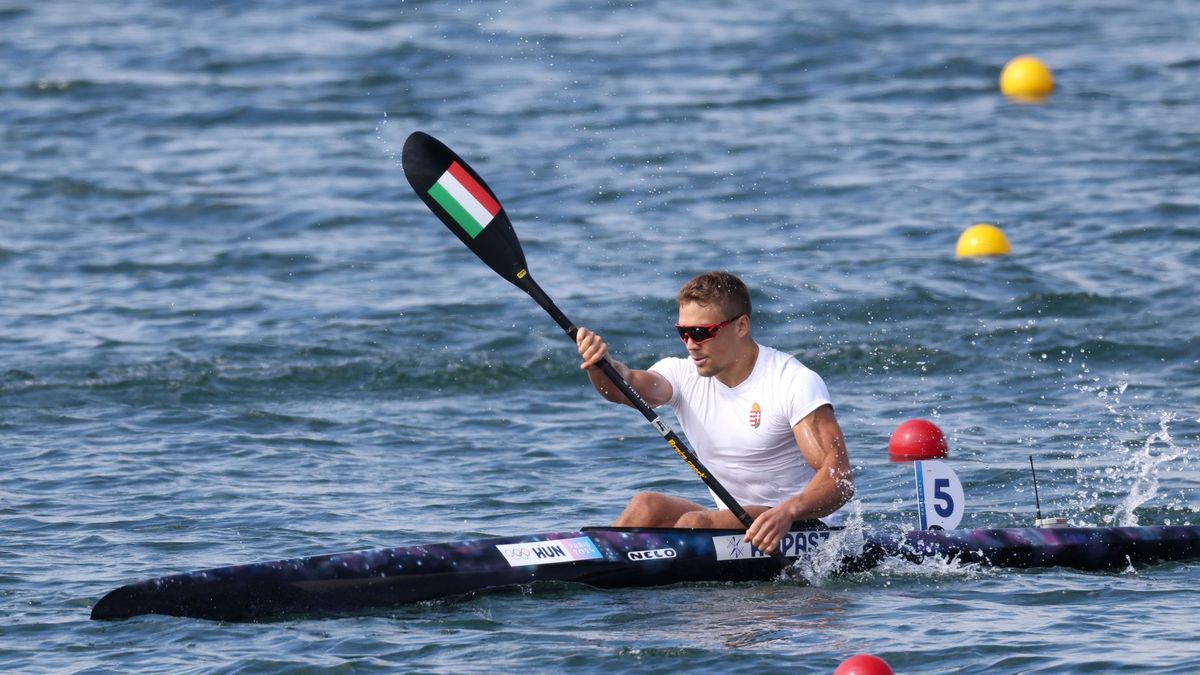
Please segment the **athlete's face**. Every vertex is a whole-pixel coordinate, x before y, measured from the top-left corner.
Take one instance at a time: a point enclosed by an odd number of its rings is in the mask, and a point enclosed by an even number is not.
[[[745,317],[730,317],[724,315],[724,310],[718,305],[703,305],[692,302],[686,302],[680,305],[677,324],[680,327],[713,326],[735,319],[719,327],[711,338],[698,342],[690,335],[683,335],[683,342],[700,375],[707,377],[717,374],[732,361],[739,334],[744,328]]]

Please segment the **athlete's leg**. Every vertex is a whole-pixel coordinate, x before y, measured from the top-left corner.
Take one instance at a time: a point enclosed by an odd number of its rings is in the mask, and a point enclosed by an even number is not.
[[[681,514],[673,524],[674,527],[683,528],[711,528],[744,529],[744,525],[728,509],[712,510],[701,510],[689,511]],[[743,507],[747,514],[754,518],[766,511],[769,507],[757,505],[747,505]]]
[[[671,527],[686,513],[697,511],[704,511],[704,507],[689,500],[654,492],[637,493],[629,502],[624,511],[612,525],[619,527]]]

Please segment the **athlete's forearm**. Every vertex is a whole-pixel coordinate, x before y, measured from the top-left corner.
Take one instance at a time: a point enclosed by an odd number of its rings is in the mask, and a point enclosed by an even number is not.
[[[624,364],[609,357],[609,361],[617,372],[644,401],[653,406],[661,403],[657,395],[660,384],[657,379],[649,372],[630,368]],[[625,395],[599,367],[594,367],[587,370],[589,379],[599,394],[611,402],[634,406]]]
[[[849,501],[855,494],[855,486],[849,468],[829,467],[821,467],[800,493],[790,498],[783,503],[789,511],[793,521],[820,518],[828,515],[836,511]]]
[[[743,539],[768,554],[775,550],[781,537],[790,529],[791,524],[797,521],[810,520],[826,516],[834,512],[853,496],[854,490],[853,482],[848,469],[844,471],[823,467],[801,492],[757,516]]]
[[[627,398],[599,366],[589,368],[587,372],[590,382],[600,395],[611,402],[617,403],[630,404]],[[608,361],[622,378],[629,382],[633,371],[624,364],[609,357]]]

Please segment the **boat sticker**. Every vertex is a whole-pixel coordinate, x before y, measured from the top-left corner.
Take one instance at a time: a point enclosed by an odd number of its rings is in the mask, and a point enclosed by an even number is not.
[[[712,540],[718,561],[741,560],[768,556],[748,542],[743,541],[743,534],[713,536]],[[799,531],[786,533],[781,539],[780,547],[787,557],[796,557],[815,550],[830,537],[831,531]]]
[[[591,540],[586,537],[511,544],[497,544],[496,547],[512,567],[561,563],[603,558],[602,554]]]
[[[630,560],[637,561],[648,561],[675,558],[677,554],[673,548],[656,549],[635,551],[630,551],[626,554]]]

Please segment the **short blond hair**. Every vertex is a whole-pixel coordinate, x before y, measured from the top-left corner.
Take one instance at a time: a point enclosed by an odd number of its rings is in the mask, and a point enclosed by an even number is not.
[[[710,271],[699,275],[683,285],[678,295],[678,301],[680,305],[690,301],[705,306],[718,305],[729,318],[751,313],[751,301],[748,287],[736,276],[726,271]]]

